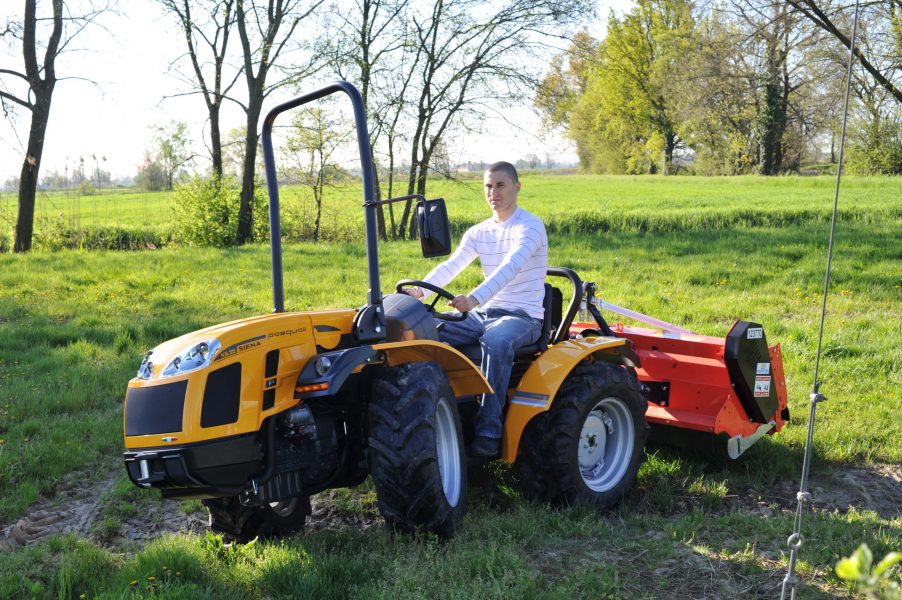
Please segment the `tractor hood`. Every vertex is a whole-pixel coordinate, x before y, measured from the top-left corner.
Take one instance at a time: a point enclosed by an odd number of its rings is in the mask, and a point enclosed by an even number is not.
[[[301,336],[306,338],[313,337],[318,346],[328,349],[336,346],[341,336],[350,332],[351,321],[356,311],[348,309],[313,313],[282,313],[259,316],[216,325],[189,333],[160,344],[146,354],[139,368],[137,380],[157,380],[184,374],[212,366],[217,366],[230,359],[248,351],[273,346],[284,346],[286,342]],[[312,324],[312,318],[316,318],[317,324]]]

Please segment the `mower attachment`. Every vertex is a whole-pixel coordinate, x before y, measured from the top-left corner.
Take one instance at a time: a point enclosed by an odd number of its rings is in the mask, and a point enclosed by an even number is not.
[[[768,347],[762,325],[738,320],[724,339],[685,332],[641,328],[616,324],[612,328],[615,335],[632,341],[642,365],[636,371],[644,394],[649,403],[646,418],[652,429],[652,440],[709,450],[736,459],[764,435],[778,432],[789,419],[785,378],[779,343]],[[574,323],[570,334],[577,335],[595,328],[595,323]]]

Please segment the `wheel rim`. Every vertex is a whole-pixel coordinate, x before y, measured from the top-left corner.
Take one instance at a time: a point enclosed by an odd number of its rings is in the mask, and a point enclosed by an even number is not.
[[[293,498],[289,500],[270,503],[269,506],[276,515],[283,518],[291,515],[294,511],[298,502],[298,498]]]
[[[436,447],[439,471],[445,496],[450,506],[457,506],[460,498],[461,488],[461,465],[459,440],[452,411],[446,399],[441,397],[436,408]]]
[[[578,459],[579,469],[584,482],[593,492],[604,492],[613,489],[620,481],[627,471],[635,442],[635,431],[632,415],[628,407],[620,398],[608,397],[598,402],[589,412],[584,420],[578,444]]]

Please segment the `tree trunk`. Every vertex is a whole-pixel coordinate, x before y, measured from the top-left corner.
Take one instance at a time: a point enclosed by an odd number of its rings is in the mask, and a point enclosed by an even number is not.
[[[676,138],[676,134],[672,132],[665,134],[664,164],[664,175],[669,175],[672,173],[673,157],[673,153],[675,148]]]
[[[247,115],[247,132],[245,142],[245,155],[243,169],[238,222],[238,228],[236,240],[239,246],[252,241],[253,225],[253,203],[255,187],[255,178],[256,156],[258,141],[257,126],[261,109],[262,97],[258,101],[250,100]]]
[[[210,129],[212,169],[214,176],[219,179],[223,174],[223,161],[221,135],[220,114],[220,106],[217,105],[209,107]]]
[[[377,214],[377,228],[379,238],[386,242],[388,238],[386,228],[383,206],[381,204],[377,206],[376,216]],[[382,199],[381,188],[378,170],[375,161],[374,153],[371,147],[371,152],[373,172],[374,197],[377,201]]]
[[[28,252],[32,249],[33,226],[37,183],[48,121],[53,89],[55,82],[51,81],[42,86],[35,93],[35,102],[32,109],[32,117],[26,154],[20,174],[18,211],[13,252]]]

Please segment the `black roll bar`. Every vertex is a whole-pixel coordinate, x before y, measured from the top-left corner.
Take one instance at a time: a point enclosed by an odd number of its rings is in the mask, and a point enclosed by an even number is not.
[[[365,218],[365,234],[369,283],[367,302],[369,306],[382,305],[382,295],[380,285],[377,242],[376,198],[372,160],[365,110],[360,92],[350,82],[339,80],[279,105],[269,111],[264,120],[261,134],[267,186],[269,198],[269,206],[274,312],[284,312],[284,296],[278,184],[271,136],[275,118],[282,113],[340,91],[348,95],[352,103],[356,128],[362,174]],[[381,315],[381,309],[375,312]]]

